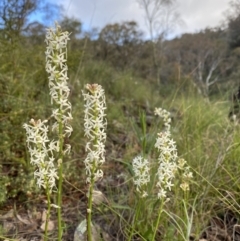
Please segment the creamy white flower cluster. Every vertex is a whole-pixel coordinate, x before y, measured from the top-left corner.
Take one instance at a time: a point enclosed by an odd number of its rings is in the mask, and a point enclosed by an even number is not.
[[[55,131],[59,132],[59,124],[63,125],[63,130],[64,136],[70,136],[73,130],[70,124],[71,119],[72,121],[71,108],[71,104],[68,100],[70,90],[67,84],[68,77],[67,72],[68,68],[66,63],[67,59],[67,42],[69,39],[69,32],[62,32],[61,28],[56,22],[56,29],[48,29],[47,32],[45,42],[47,43],[46,56],[46,70],[49,75],[49,84],[51,99],[51,104],[55,103],[57,107],[56,109],[53,109],[52,114],[56,121],[52,128]],[[68,151],[70,147],[68,145],[67,149]]]
[[[182,174],[182,180],[183,178],[181,185],[180,183],[180,188],[184,191],[188,191],[190,190],[189,185],[190,180],[193,178],[193,175],[191,171],[190,172],[190,167],[188,166],[186,161],[182,158],[181,157],[178,161],[178,165],[179,171],[180,169],[183,173]]]
[[[189,182],[192,177],[192,172],[190,172],[190,168],[184,159],[178,159],[177,149],[176,146],[175,141],[171,138],[170,127],[171,120],[169,112],[161,108],[156,108],[154,113],[163,119],[164,124],[165,128],[163,131],[159,132],[156,140],[155,147],[158,151],[159,155],[158,157],[157,180],[156,186],[158,191],[158,199],[167,199],[167,191],[171,191],[173,184],[174,179],[178,170],[181,170],[183,181],[179,187],[185,191],[189,191]],[[136,190],[141,193],[141,196],[144,197],[149,196],[145,189],[146,185],[150,180],[150,164],[148,160],[140,156],[139,157],[134,158],[132,163],[133,167],[134,177],[134,183],[136,186]]]
[[[26,122],[23,126],[25,128],[27,135],[27,140],[26,140],[30,155],[30,163],[36,166],[37,170],[34,172],[34,176],[37,180],[37,184],[39,187],[48,188],[50,193],[55,186],[55,180],[58,179],[57,172],[56,167],[55,169],[54,162],[53,151],[59,151],[59,143],[56,141],[49,141],[47,133],[48,133],[48,126],[44,124],[48,121],[46,120],[43,121],[39,120],[36,121],[31,118],[29,126]]]
[[[171,123],[170,113],[166,110],[161,108],[155,108],[154,114],[159,116],[163,119],[164,125],[166,129],[166,131],[170,131]]]
[[[167,190],[171,191],[170,190],[173,185],[173,180],[175,176],[176,172],[178,168],[177,161],[178,157],[177,150],[175,143],[171,138],[170,128],[170,124],[171,120],[170,117],[170,113],[160,108],[156,108],[154,113],[163,119],[166,130],[159,133],[158,134],[155,145],[159,153],[158,162],[158,169],[157,174],[158,180],[156,185],[158,189],[158,197],[159,199],[166,198]]]
[[[107,122],[105,117],[106,115],[104,112],[106,109],[105,95],[102,86],[97,84],[87,84],[85,87],[86,90],[82,92],[85,101],[84,108],[84,129],[85,135],[88,139],[86,146],[86,150],[88,153],[86,158],[84,162],[86,167],[87,180],[85,182],[90,183],[93,181],[97,181],[103,177],[103,171],[99,168],[105,161],[105,149],[106,133],[105,133]]]
[[[136,188],[137,192],[141,193],[141,197],[145,197],[149,195],[145,189],[145,188],[147,184],[150,180],[150,176],[149,169],[150,171],[149,165],[149,161],[141,156],[138,156],[134,158],[132,164],[134,175],[134,183],[136,186]]]

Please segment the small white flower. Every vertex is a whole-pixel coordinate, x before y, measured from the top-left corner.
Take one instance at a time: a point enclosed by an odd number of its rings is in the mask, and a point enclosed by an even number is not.
[[[54,187],[55,189],[55,180],[58,179],[57,172],[55,168],[53,162],[54,158],[52,152],[58,148],[58,142],[50,142],[47,135],[48,130],[48,126],[45,126],[46,120],[42,122],[41,120],[36,121],[32,119],[30,121],[30,125],[26,124],[23,125],[26,131],[27,135],[27,145],[29,150],[30,156],[30,163],[36,166],[37,170],[34,172],[34,176],[37,180],[37,186],[45,188],[49,187],[50,193]]]
[[[190,171],[190,167],[188,166],[186,166],[186,161],[184,159],[180,159],[178,162],[178,168],[182,171],[184,172],[181,172],[182,176],[182,182],[180,186],[180,188],[184,191],[188,191],[190,190],[189,185],[190,181],[193,177],[193,173]]]
[[[166,191],[162,188],[161,188],[158,193],[158,198],[161,199],[165,199],[166,197]]]
[[[154,110],[155,115],[157,115],[162,118],[163,118],[164,124],[166,128],[167,131],[171,130],[170,129],[171,118],[170,117],[170,112],[166,111],[165,109],[159,108],[155,108],[155,112]]]
[[[71,145],[69,144],[67,144],[65,145],[64,154],[70,154],[71,149]]]
[[[51,153],[53,156],[53,151],[58,152],[59,152],[59,141],[51,141],[49,144],[48,149]]]
[[[167,196],[167,190],[170,191],[173,185],[173,180],[175,176],[177,168],[178,168],[177,163],[177,157],[178,159],[176,144],[174,143],[176,142],[171,139],[170,126],[171,119],[170,118],[170,113],[165,110],[160,108],[156,108],[154,113],[162,118],[163,118],[164,124],[166,128],[166,130],[162,132],[158,133],[157,140],[156,138],[155,148],[158,150],[159,154],[158,160],[159,164],[157,174],[158,179],[157,183],[158,191],[158,198],[166,198]]]
[[[48,29],[47,32],[45,42],[47,43],[46,58],[46,70],[49,74],[49,84],[51,100],[52,105],[54,102],[57,108],[53,109],[52,115],[56,121],[51,129],[58,132],[59,126],[60,121],[63,124],[64,128],[63,132],[65,136],[70,136],[73,130],[70,124],[70,120],[72,119],[71,114],[71,104],[68,100],[68,95],[69,97],[70,90],[67,84],[68,77],[67,72],[68,68],[66,64],[67,52],[67,42],[69,39],[69,32],[62,32],[61,27],[56,23],[56,29]]]
[[[147,184],[150,180],[150,176],[149,172],[150,168],[149,167],[149,163],[147,159],[145,159],[141,156],[138,156],[133,159],[132,163],[134,175],[134,183],[136,186],[136,190],[142,194],[142,197],[146,197],[147,196],[147,192],[143,189],[145,189]]]
[[[189,191],[190,189],[189,188],[189,184],[187,182],[183,182],[185,183],[180,184],[180,188],[184,191]]]
[[[189,167],[185,167],[186,162],[183,158],[178,160],[177,150],[175,141],[171,138],[170,127],[171,120],[170,113],[165,110],[160,108],[155,108],[155,114],[162,118],[165,126],[165,130],[159,133],[158,134],[155,145],[159,153],[158,162],[159,164],[157,174],[158,180],[156,185],[158,189],[158,198],[162,198],[166,199],[167,195],[167,191],[171,191],[172,187],[174,186],[173,181],[176,175],[178,169],[183,170],[183,175],[184,182],[180,186],[184,191],[189,190],[189,186],[188,181],[192,177],[192,173],[189,171]]]
[[[105,133],[107,122],[105,118],[105,114],[104,112],[106,108],[105,97],[104,91],[100,85],[96,84],[86,84],[86,91],[82,92],[85,101],[84,108],[84,131],[85,135],[88,139],[86,146],[86,150],[88,153],[86,158],[84,162],[86,170],[88,184],[92,180],[96,181],[102,178],[103,174],[102,170],[99,169],[101,165],[105,162],[105,149],[106,133]]]

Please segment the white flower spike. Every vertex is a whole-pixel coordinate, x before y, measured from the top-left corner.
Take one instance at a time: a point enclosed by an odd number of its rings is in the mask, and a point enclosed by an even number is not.
[[[85,135],[88,139],[86,146],[86,150],[88,153],[86,158],[84,162],[85,163],[87,178],[87,183],[91,183],[94,179],[95,182],[103,177],[103,172],[99,169],[101,165],[105,162],[105,151],[106,131],[105,133],[107,122],[105,116],[106,116],[105,112],[106,108],[105,97],[104,91],[101,85],[95,84],[87,84],[85,87],[86,91],[82,92],[85,101],[84,110],[85,117],[84,118],[84,127]]]

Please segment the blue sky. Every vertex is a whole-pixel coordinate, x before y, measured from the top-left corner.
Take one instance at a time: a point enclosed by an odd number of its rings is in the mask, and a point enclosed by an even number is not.
[[[84,29],[90,29],[93,27],[103,28],[106,24],[118,22],[135,20],[139,25],[141,30],[142,30],[147,34],[147,30],[144,17],[144,11],[139,6],[136,0],[58,0],[58,3],[64,7],[65,11],[65,15],[76,18],[84,24]],[[208,27],[214,27],[220,24],[224,19],[223,13],[229,8],[229,0],[177,0],[177,10],[180,14],[184,24],[175,29],[172,35],[177,35],[188,32],[195,32]],[[48,0],[54,3],[57,1],[52,0]]]

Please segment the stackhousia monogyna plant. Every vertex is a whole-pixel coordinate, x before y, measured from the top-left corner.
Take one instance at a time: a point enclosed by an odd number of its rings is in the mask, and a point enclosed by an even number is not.
[[[53,204],[58,210],[58,240],[61,240],[63,230],[61,217],[62,197],[62,181],[63,163],[64,155],[68,154],[71,148],[69,144],[64,145],[64,138],[71,136],[72,128],[69,122],[72,120],[71,109],[71,104],[68,99],[70,90],[67,84],[68,77],[67,74],[67,42],[69,39],[69,33],[62,31],[60,26],[56,23],[55,25],[55,29],[50,28],[47,31],[45,42],[47,43],[46,56],[46,70],[49,75],[48,77],[51,100],[51,104],[54,106],[52,110],[52,116],[55,121],[52,126],[52,130],[57,136],[56,140],[49,141],[47,134],[49,130],[49,126],[46,124],[47,120],[44,121],[31,119],[30,123],[23,125],[27,133],[27,142],[30,155],[31,163],[36,166],[36,170],[34,174],[39,187],[43,187],[46,191],[48,203],[47,221],[45,227],[45,240],[47,240],[47,227],[50,214],[50,207],[53,206],[50,202],[50,195],[53,190],[57,191],[57,204]],[[58,184],[56,187],[55,182],[57,178]]]

